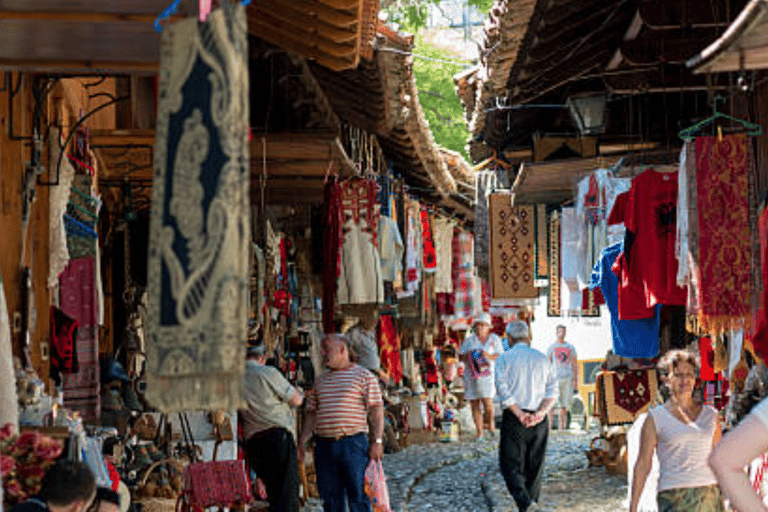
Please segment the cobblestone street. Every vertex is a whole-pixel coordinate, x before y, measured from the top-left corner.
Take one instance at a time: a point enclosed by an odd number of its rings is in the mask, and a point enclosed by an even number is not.
[[[429,443],[412,445],[399,453],[385,456],[384,461],[393,512],[448,511],[471,511],[516,512],[517,508],[507,490],[499,470],[498,457],[498,438],[482,442],[464,441],[457,443]],[[564,432],[552,431],[550,435],[540,504],[544,510],[552,512],[612,512],[624,510],[623,504],[627,493],[626,477],[607,475],[603,467],[589,469],[584,453],[596,432]],[[304,508],[306,512],[322,511],[315,503]]]

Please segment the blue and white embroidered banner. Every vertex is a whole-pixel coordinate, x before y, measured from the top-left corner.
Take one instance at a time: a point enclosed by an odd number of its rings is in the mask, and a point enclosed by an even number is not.
[[[149,257],[147,375],[147,400],[164,413],[195,409],[231,409],[241,406],[245,344],[247,337],[250,217],[249,198],[249,99],[247,48],[247,26],[244,6],[239,3],[214,11],[203,24],[192,18],[173,23],[164,29],[161,44],[159,85]]]

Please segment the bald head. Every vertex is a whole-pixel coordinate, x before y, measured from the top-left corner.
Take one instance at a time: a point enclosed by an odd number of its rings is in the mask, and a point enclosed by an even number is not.
[[[321,346],[321,355],[325,366],[332,370],[343,369],[348,367],[351,363],[349,344],[349,340],[343,334],[337,333],[325,335],[322,341]]]

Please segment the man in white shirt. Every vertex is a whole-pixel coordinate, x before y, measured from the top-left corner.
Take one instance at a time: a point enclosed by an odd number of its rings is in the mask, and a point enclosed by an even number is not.
[[[548,348],[547,355],[550,362],[554,367],[558,382],[558,401],[557,405],[559,409],[558,418],[558,429],[563,430],[567,428],[567,416],[572,404],[574,394],[578,392],[578,370],[577,355],[575,347],[571,344],[565,341],[566,329],[565,325],[558,325],[556,329],[557,341]],[[553,424],[552,414],[550,412],[550,424]]]
[[[537,512],[541,510],[537,503],[540,494],[542,473],[549,429],[549,424],[545,420],[557,397],[557,381],[554,370],[546,355],[530,347],[530,333],[526,322],[517,320],[508,323],[506,330],[512,348],[501,355],[497,361],[495,374],[497,391],[503,410],[499,452],[500,468],[508,489],[516,502],[520,512]]]

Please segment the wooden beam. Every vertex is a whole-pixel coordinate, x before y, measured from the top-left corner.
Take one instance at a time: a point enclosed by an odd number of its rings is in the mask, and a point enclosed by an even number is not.
[[[119,70],[125,72],[133,71],[143,73],[153,73],[157,71],[159,67],[159,62],[125,61],[72,60],[38,59],[22,59],[0,58],[0,68],[13,69],[21,69],[26,70],[31,69],[52,72],[77,70],[81,72],[85,69],[94,74],[99,74],[108,71],[112,71]]]
[[[271,2],[255,2],[252,8],[252,14],[262,18],[264,22],[271,24],[276,20],[279,24],[274,28],[289,28],[298,26],[310,33],[336,43],[354,42],[357,36],[357,32],[348,28],[341,28],[336,25],[327,22],[318,16],[309,14],[297,9],[289,2],[281,5]]]
[[[153,24],[158,16],[156,13],[142,14],[128,13],[112,13],[104,12],[100,13],[90,12],[63,11],[59,12],[55,11],[26,11],[4,10],[0,13],[0,22],[7,20],[53,21],[61,21],[77,23],[103,23],[122,22],[149,23]],[[177,21],[185,18],[185,16],[173,15],[167,21]]]

